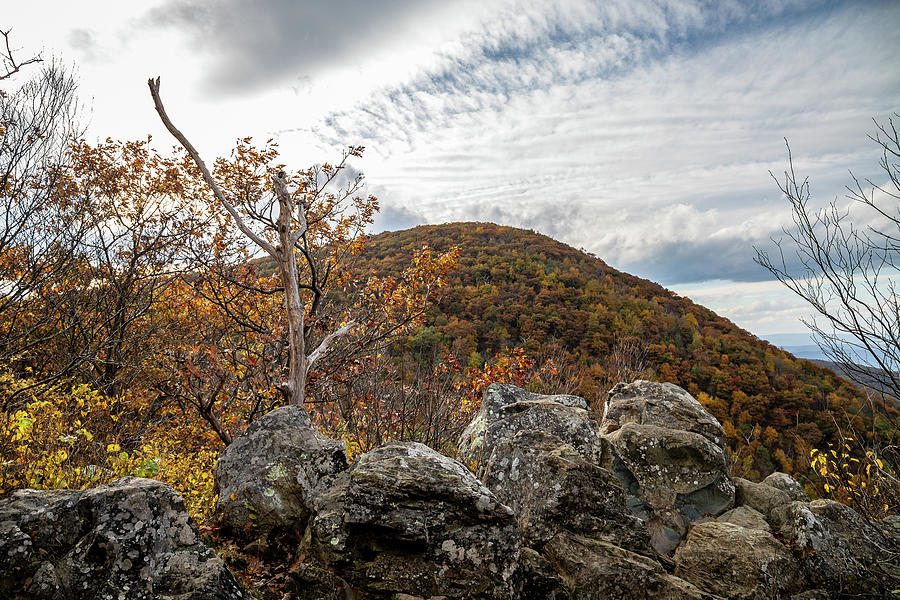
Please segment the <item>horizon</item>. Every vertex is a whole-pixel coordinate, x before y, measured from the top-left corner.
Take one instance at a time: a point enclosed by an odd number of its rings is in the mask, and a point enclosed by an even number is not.
[[[488,221],[533,230],[598,256],[616,269],[656,282],[719,313],[757,336],[803,333],[808,309],[752,261],[754,246],[767,247],[791,221],[788,207],[770,176],[787,168],[786,137],[799,175],[810,178],[815,206],[842,200],[850,169],[862,179],[878,177],[878,150],[866,137],[874,124],[900,109],[900,69],[894,60],[900,48],[900,4],[888,2],[731,2],[709,6],[700,2],[534,2],[515,0],[467,4],[340,1],[321,11],[315,3],[176,0],[158,0],[138,5],[91,2],[12,6],[4,23],[21,55],[40,51],[78,69],[82,101],[90,109],[88,139],[153,137],[160,150],[175,145],[154,114],[145,81],[160,74],[168,110],[208,161],[228,153],[237,137],[277,138],[285,162],[297,168],[332,159],[347,144],[367,146],[366,156],[351,165],[366,174],[369,192],[379,197],[383,208],[372,232],[450,221]]]

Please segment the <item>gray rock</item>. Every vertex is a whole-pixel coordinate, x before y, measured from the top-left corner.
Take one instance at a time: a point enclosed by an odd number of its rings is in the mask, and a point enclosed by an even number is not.
[[[345,444],[328,438],[309,426],[301,408],[289,406],[277,409],[256,420],[225,449],[215,466],[215,483],[217,495],[216,514],[222,523],[239,536],[258,537],[280,529],[304,530],[309,516],[308,497],[313,487],[323,478],[339,473],[347,468]]]
[[[573,600],[642,599],[654,600],[661,599],[673,600],[714,599],[713,595],[700,590],[692,584],[676,576],[668,574],[657,561],[629,551],[607,542],[561,532],[545,545],[543,554],[561,577]]]
[[[517,584],[513,577],[520,551],[520,536],[512,510],[503,504],[461,464],[418,443],[392,442],[364,454],[346,471],[337,476],[332,483],[320,485],[313,497],[314,516],[310,521],[310,550],[322,564],[332,570],[363,596],[382,597],[403,593],[425,597],[446,595],[450,598],[510,598]]]
[[[799,566],[789,551],[768,532],[758,529],[750,529],[724,522],[705,522],[694,525],[674,556],[676,566],[675,574],[703,589],[729,599],[752,600],[765,600],[769,598],[779,598],[801,588],[802,582]]]
[[[778,489],[786,493],[792,501],[801,501],[808,502],[810,499],[799,483],[787,474],[780,472],[774,472],[765,478],[761,483]]]
[[[623,491],[618,481],[610,472],[585,460],[572,446],[545,432],[526,430],[505,439],[496,445],[486,467],[483,481],[499,500],[513,509],[517,516],[524,544],[539,548],[561,530],[611,542],[642,554],[653,554],[644,524],[626,508]]]
[[[732,507],[734,502],[734,487],[728,472],[729,465],[724,443],[724,432],[715,418],[684,390],[671,384],[637,381],[631,384],[618,384],[612,389],[601,427],[602,436],[611,443],[613,452],[611,469],[625,489],[629,508],[638,516],[647,521],[654,547],[662,554],[670,554],[680,542],[690,523],[709,516],[716,516]]]
[[[588,460],[597,464],[603,464],[606,445],[598,434],[597,427],[583,399],[575,396],[534,394],[512,385],[502,384],[492,384],[485,390],[479,411],[459,438],[459,454],[462,461],[468,464],[477,464],[479,476],[483,474],[484,464],[490,457],[494,447],[504,439],[524,430],[538,430],[554,435],[572,446]]]
[[[735,505],[750,507],[762,514],[768,519],[776,508],[788,504],[792,501],[788,493],[770,485],[752,482],[736,476],[733,480],[735,487]]]
[[[51,491],[19,490],[0,502],[0,546],[5,552],[0,553],[0,597],[130,599],[228,600],[247,598],[238,583],[215,553],[203,545],[178,493],[158,481],[127,477],[118,480],[109,485],[82,491]]]
[[[730,523],[742,527],[761,530],[769,532],[771,529],[763,514],[748,506],[738,506],[720,515],[716,520],[718,522]]]
[[[643,380],[638,380],[631,383],[619,383],[610,390],[609,398],[601,426],[601,433],[608,434],[628,423],[644,425],[653,425],[667,429],[687,431],[697,433],[705,437],[715,446],[725,446],[725,435],[720,423],[696,399],[683,389],[671,383],[660,383]]]
[[[770,521],[778,534],[797,555],[808,581],[815,587],[826,589],[837,595],[867,595],[876,596],[884,593],[884,587],[879,578],[878,562],[880,558],[879,544],[880,534],[851,508],[830,500],[817,500],[809,503],[795,501],[777,508],[773,511]]]

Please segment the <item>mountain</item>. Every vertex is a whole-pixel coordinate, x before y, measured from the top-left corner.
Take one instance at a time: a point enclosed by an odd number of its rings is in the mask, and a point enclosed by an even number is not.
[[[597,257],[534,232],[487,223],[454,223],[424,226],[372,236],[357,268],[362,272],[398,273],[424,243],[438,250],[461,247],[460,262],[442,299],[430,310],[426,325],[406,340],[405,348],[414,356],[453,354],[466,364],[478,366],[496,354],[517,346],[539,361],[551,358],[566,378],[570,391],[600,403],[618,374],[672,382],[688,390],[720,420],[728,436],[737,473],[754,479],[776,470],[800,474],[807,473],[809,451],[834,441],[838,426],[872,434],[872,415],[866,412],[857,389],[831,371],[790,354],[740,328],[711,311],[652,282],[613,269]],[[885,420],[875,417],[874,434],[893,440],[897,435]]]
[[[827,360],[827,356],[822,351],[809,334],[795,333],[787,334],[771,334],[763,336],[767,341],[798,358],[803,358],[814,362]]]

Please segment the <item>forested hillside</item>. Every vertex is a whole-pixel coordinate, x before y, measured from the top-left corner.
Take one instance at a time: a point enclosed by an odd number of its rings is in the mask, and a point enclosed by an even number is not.
[[[777,469],[802,475],[808,472],[810,450],[834,442],[838,427],[892,439],[897,434],[878,416],[873,422],[859,391],[829,370],[794,357],[747,332],[709,310],[654,283],[612,269],[600,259],[534,232],[484,223],[459,223],[421,227],[373,236],[358,266],[361,271],[393,272],[408,264],[414,251],[425,243],[439,252],[455,245],[463,249],[445,295],[430,311],[426,324],[407,339],[406,348],[412,355],[449,354],[475,368],[491,357],[518,346],[539,363],[550,359],[572,389],[595,403],[619,377],[638,376],[679,384],[697,397],[723,424],[735,457],[734,472],[755,478]]]

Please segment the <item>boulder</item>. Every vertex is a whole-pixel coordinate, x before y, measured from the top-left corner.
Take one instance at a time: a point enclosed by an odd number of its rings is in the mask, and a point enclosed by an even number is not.
[[[462,461],[471,465],[478,465],[478,476],[483,475],[485,463],[490,457],[495,446],[503,440],[525,430],[536,430],[554,435],[575,448],[585,459],[596,464],[603,464],[606,444],[600,437],[586,402],[581,397],[566,395],[544,395],[534,394],[512,385],[502,384],[492,384],[485,390],[479,411],[459,439],[459,454]]]
[[[744,600],[765,600],[769,598],[780,598],[800,589],[802,582],[799,566],[789,551],[769,533],[760,529],[750,529],[722,521],[698,523],[692,527],[685,540],[675,553],[676,575],[703,589],[726,598]]]
[[[204,546],[179,494],[161,482],[127,476],[106,486],[80,491],[59,490],[55,491],[19,490],[0,502],[0,597],[130,599],[235,600],[247,597],[225,565],[213,551]]]
[[[643,554],[653,554],[644,524],[627,509],[621,485],[609,471],[585,460],[572,446],[545,432],[526,430],[504,439],[496,445],[486,466],[483,481],[501,502],[511,507],[517,516],[524,544],[539,548],[561,530],[611,542]]]
[[[750,529],[756,529],[769,532],[771,529],[763,514],[748,506],[738,506],[719,516],[716,521],[722,523],[728,523]]]
[[[810,498],[799,483],[790,476],[781,472],[774,472],[765,478],[761,483],[778,489],[786,493],[792,501],[801,501],[808,502]]]
[[[670,554],[680,542],[691,522],[706,517],[717,516],[734,505],[734,486],[729,475],[724,432],[715,418],[687,392],[673,384],[637,381],[630,384],[618,383],[611,391],[601,428],[602,436],[611,443],[613,455],[610,468],[625,488],[628,507],[648,524],[654,546],[661,554]]]
[[[461,464],[416,442],[392,442],[364,454],[346,471],[327,484],[320,485],[312,496],[314,515],[310,522],[309,550],[323,565],[332,570],[362,597],[388,597],[393,594],[458,598],[510,598],[518,584],[513,577],[520,553],[520,536],[513,511],[502,503]]]
[[[883,539],[879,532],[848,506],[829,500],[817,500],[809,503],[796,501],[780,506],[773,511],[770,520],[776,532],[797,555],[806,577],[812,586],[830,590],[836,595],[851,595],[876,596],[884,593],[884,585],[880,579],[879,562],[881,555],[879,548]]]
[[[668,574],[656,560],[629,551],[607,542],[567,533],[559,533],[544,546],[544,555],[559,575],[573,600],[596,600],[641,598],[651,600],[664,599],[668,600],[713,599],[713,595],[700,590],[690,583],[676,576]]]
[[[735,487],[735,504],[739,506],[747,506],[761,513],[768,519],[776,508],[792,502],[790,495],[778,488],[761,483],[756,483],[736,476],[733,480]]]
[[[643,425],[653,425],[667,429],[694,432],[706,437],[712,444],[719,446],[725,445],[725,433],[716,418],[685,390],[674,384],[638,380],[631,383],[619,383],[610,390],[609,398],[601,424],[601,433],[609,434],[627,423],[633,423]]]
[[[226,448],[215,467],[215,485],[218,496],[216,514],[221,523],[240,537],[261,537],[278,530],[290,529],[304,532],[309,516],[308,498],[312,489],[322,478],[334,475],[348,468],[344,444],[326,437],[311,427],[302,408],[289,406],[277,409],[256,420]]]

